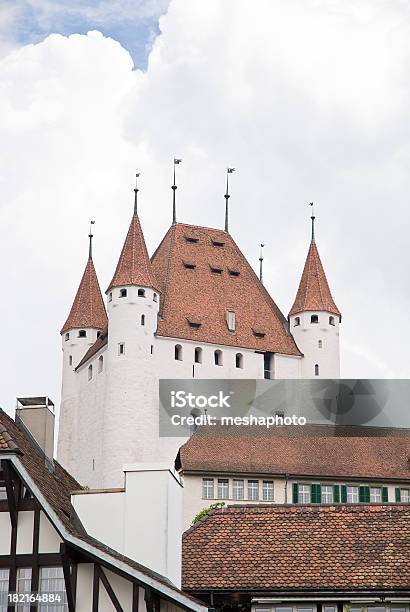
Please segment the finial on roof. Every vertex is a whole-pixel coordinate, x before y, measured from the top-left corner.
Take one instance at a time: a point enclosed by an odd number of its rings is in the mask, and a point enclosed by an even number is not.
[[[89,259],[92,259],[92,241],[93,237],[92,230],[92,225],[96,224],[94,219],[90,220],[89,239]]]
[[[138,195],[138,190],[139,192],[138,185],[138,179],[140,175],[140,173],[136,173],[136,179],[134,191],[135,196],[134,197],[134,215],[137,215],[138,213],[138,199],[137,201]]]
[[[230,195],[229,194],[229,174],[233,173],[235,170],[235,168],[229,167],[227,168],[226,183],[226,192],[224,197],[226,202],[225,209],[225,232],[227,232],[228,234],[229,228],[229,216],[228,203]]]
[[[260,253],[259,260],[260,264],[259,277],[260,281],[263,282],[263,249],[265,245],[262,242],[260,245]]]
[[[179,165],[182,161],[182,159],[174,158],[173,182],[172,188],[173,192],[173,216],[172,223],[175,224],[176,222],[176,191],[177,187],[176,182],[176,174],[175,169],[176,165]]]
[[[315,222],[314,207],[314,203],[310,201],[309,205],[311,208],[311,241],[314,242],[315,240],[315,230],[314,226]]]

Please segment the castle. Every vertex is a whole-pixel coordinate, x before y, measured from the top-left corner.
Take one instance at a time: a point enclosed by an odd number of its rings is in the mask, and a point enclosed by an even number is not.
[[[340,377],[339,330],[341,315],[332,297],[315,240],[313,212],[311,241],[295,301],[286,319],[230,235],[227,225],[224,230],[177,223],[175,219],[151,258],[148,254],[138,214],[138,189],[135,189],[134,211],[115,272],[107,290],[105,307],[92,257],[92,236],[90,232],[89,257],[69,315],[61,330],[63,356],[62,389],[58,451],[59,460],[77,480],[92,488],[105,488],[123,485],[123,464],[135,462],[166,461],[171,464],[184,438],[158,438],[158,385],[161,378],[189,379],[336,378]]]

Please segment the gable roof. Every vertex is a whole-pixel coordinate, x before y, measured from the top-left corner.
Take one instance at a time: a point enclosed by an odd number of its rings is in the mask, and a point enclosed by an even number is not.
[[[183,535],[183,548],[182,583],[184,589],[192,592],[208,590],[228,590],[314,591],[345,590],[349,591],[407,589],[410,582],[410,510],[408,506],[391,504],[382,506],[266,506],[236,506],[214,511]]]
[[[161,316],[158,326],[158,335],[162,336],[300,356],[299,351],[291,335],[287,332],[285,318],[229,234],[221,230],[182,224],[173,224],[168,231],[152,258],[152,268],[161,291]],[[236,321],[236,331],[229,331],[226,321],[227,311],[234,311]]]
[[[114,287],[132,285],[136,285],[156,289],[157,285],[152,269],[138,215],[134,214],[131,221],[115,272],[107,291]]]
[[[289,316],[305,311],[325,311],[342,317],[334,301],[330,290],[315,241],[312,239],[309,249],[295,301],[289,313]]]
[[[374,478],[384,480],[410,480],[410,430],[406,429],[321,425],[307,425],[303,426],[287,426],[267,428],[260,426],[248,427],[222,426],[200,427],[180,449],[176,461],[176,467],[184,472],[264,474],[312,477],[363,478]]]
[[[107,323],[107,317],[104,303],[92,258],[89,257],[78,289],[68,317],[62,328],[60,333],[62,334],[70,329],[79,328],[88,328],[103,329]]]

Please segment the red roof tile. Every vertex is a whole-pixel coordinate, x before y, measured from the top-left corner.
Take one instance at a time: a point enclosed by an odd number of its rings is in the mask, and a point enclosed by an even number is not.
[[[152,258],[152,267],[161,292],[161,317],[158,327],[158,335],[202,342],[296,355],[300,353],[292,337],[286,330],[285,318],[264,287],[230,235],[220,230],[175,223],[169,230]],[[229,332],[226,321],[226,314],[228,310],[235,312],[236,332]],[[191,320],[202,322],[199,327],[190,325]]]
[[[305,426],[286,426],[274,428],[221,426],[199,427],[195,433],[180,449],[175,466],[185,472],[195,472],[208,473],[212,472],[268,474],[346,478],[410,479],[410,430],[364,427],[321,425],[307,425]]]
[[[295,301],[289,313],[289,316],[305,311],[326,311],[341,316],[341,314],[336,305],[331,294],[325,273],[322,265],[316,243],[313,239],[309,249],[301,279]]]
[[[87,328],[103,329],[107,323],[107,317],[104,303],[92,258],[89,258],[69,315],[61,331],[61,334],[70,329],[89,327]]]
[[[116,269],[113,277],[107,291],[114,287],[130,285],[137,285],[150,288],[157,288],[157,284],[152,269],[139,219],[137,215],[133,215],[130,225]]]
[[[268,589],[272,591],[301,590],[329,590],[344,589],[349,591],[383,589],[407,589],[410,581],[410,507],[392,504],[384,506],[268,506],[231,507],[213,512],[185,533],[183,539],[182,588],[186,591]]]

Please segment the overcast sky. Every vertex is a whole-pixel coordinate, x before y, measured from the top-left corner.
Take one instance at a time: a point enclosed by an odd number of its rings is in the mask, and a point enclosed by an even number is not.
[[[131,217],[135,169],[141,171],[140,214],[150,253],[170,226],[172,157],[184,159],[178,170],[178,217],[180,221],[216,227],[223,227],[225,170],[228,164],[238,168],[231,181],[231,234],[256,268],[260,241],[265,243],[265,283],[285,315],[294,299],[309,244],[309,200],[316,203],[318,246],[335,300],[342,313],[341,350],[343,377],[409,377],[410,365],[408,242],[410,218],[410,5],[404,0],[202,0],[77,1],[17,0],[0,6],[0,269],[2,284],[0,362],[0,405],[11,411],[17,395],[47,394],[58,403],[60,390],[61,352],[60,329],[68,313],[86,262],[89,218],[95,217],[95,264],[104,291],[112,275]]]

